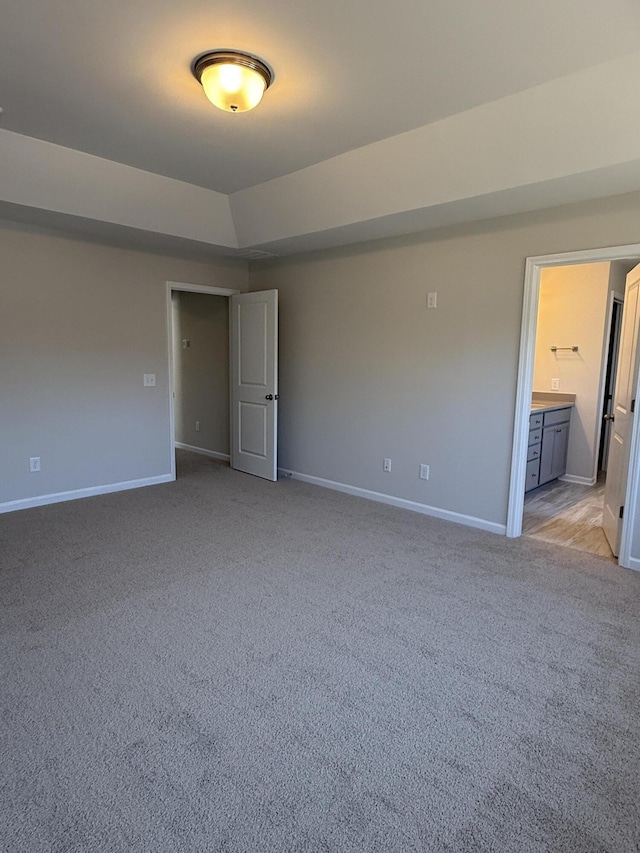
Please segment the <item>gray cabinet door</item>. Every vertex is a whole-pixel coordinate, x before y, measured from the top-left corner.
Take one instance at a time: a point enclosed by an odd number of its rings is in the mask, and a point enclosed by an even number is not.
[[[551,477],[554,479],[562,475],[566,472],[566,466],[568,446],[569,423],[565,423],[553,428],[555,430],[554,434]]]
[[[567,456],[569,423],[545,427],[543,431],[539,481],[542,484],[557,478],[566,472],[566,462]]]
[[[571,415],[571,407],[563,407],[549,411],[532,413],[530,417],[530,429],[528,446],[525,491],[553,480],[566,473],[569,428]]]
[[[541,450],[539,480],[540,485],[553,479],[552,473],[553,465],[553,447],[554,443],[555,427],[546,427],[543,431]]]

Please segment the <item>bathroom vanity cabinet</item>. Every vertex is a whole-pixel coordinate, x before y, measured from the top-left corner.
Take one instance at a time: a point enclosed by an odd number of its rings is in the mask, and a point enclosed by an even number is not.
[[[563,475],[566,471],[566,466],[571,410],[571,406],[555,406],[547,407],[537,406],[530,416],[530,425],[525,488],[526,492]]]

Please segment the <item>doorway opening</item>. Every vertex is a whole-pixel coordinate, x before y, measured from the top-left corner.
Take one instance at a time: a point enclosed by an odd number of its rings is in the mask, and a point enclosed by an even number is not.
[[[550,267],[542,269],[536,333],[532,402],[523,521],[523,535],[612,558],[612,552],[602,527],[606,472],[600,448],[604,434],[602,417],[607,377],[610,391],[609,410],[612,406],[620,327],[615,324],[622,316],[617,308],[623,302],[626,276],[634,262],[615,261]]]
[[[536,537],[611,556],[601,529],[602,494],[608,461],[605,450],[608,421],[602,417],[611,414],[612,383],[616,373],[615,360],[620,338],[620,283],[640,259],[640,245],[527,259],[507,530],[508,537],[546,527],[546,533]],[[628,493],[629,517],[621,522],[619,561],[625,567],[640,568],[640,561],[630,558],[638,484],[638,431],[634,429],[630,441],[629,476],[625,478]],[[532,413],[538,413],[540,434],[533,429]],[[567,538],[583,535],[583,542],[562,541],[563,531]],[[590,286],[579,289],[580,277],[590,280]]]
[[[167,285],[167,349],[169,365],[169,446],[171,477],[176,478],[176,445],[217,458],[228,458],[233,469],[273,481],[277,480],[278,347],[278,290],[242,293],[236,290],[168,281]],[[179,370],[182,352],[192,348],[186,325],[183,329],[180,301],[187,302],[194,294],[223,297],[227,307],[226,322],[218,304],[214,309],[219,334],[228,341],[228,360],[226,364],[226,377],[222,376],[221,365],[216,365],[219,386],[224,387],[227,379],[228,396],[225,402],[218,393],[218,432],[208,424],[209,440],[221,442],[224,449],[206,448],[200,437],[204,423],[194,412],[204,408],[205,402],[197,397],[199,393],[206,393],[211,374],[203,379],[194,393],[195,408],[185,405],[184,390],[175,386],[181,379]],[[200,326],[199,310],[197,306],[189,322]],[[179,412],[176,403],[176,390],[181,394]],[[210,367],[211,346],[207,346]],[[183,440],[188,436],[196,445]]]
[[[176,449],[225,461],[230,459],[229,438],[229,298],[241,291],[177,282],[167,282],[167,313],[169,353],[171,474],[176,478]]]
[[[229,368],[229,300],[226,296],[183,291],[172,291],[173,336],[172,340],[174,421],[174,445],[176,449],[228,462],[230,457]],[[177,466],[177,477],[181,469]]]

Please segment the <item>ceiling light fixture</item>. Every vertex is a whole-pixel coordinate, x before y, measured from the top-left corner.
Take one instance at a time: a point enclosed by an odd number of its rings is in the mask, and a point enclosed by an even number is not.
[[[230,50],[217,50],[201,55],[194,60],[191,71],[202,85],[207,97],[216,107],[229,112],[241,112],[251,110],[260,102],[265,91],[272,82],[273,76],[271,71],[264,62],[250,55]]]

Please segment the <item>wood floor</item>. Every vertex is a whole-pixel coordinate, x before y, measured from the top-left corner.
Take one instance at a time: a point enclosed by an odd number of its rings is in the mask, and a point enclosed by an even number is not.
[[[602,523],[604,492],[604,478],[594,486],[587,486],[558,481],[554,481],[533,491],[525,496],[523,520],[523,535],[549,542],[570,547],[609,558],[616,562],[602,529]]]

